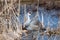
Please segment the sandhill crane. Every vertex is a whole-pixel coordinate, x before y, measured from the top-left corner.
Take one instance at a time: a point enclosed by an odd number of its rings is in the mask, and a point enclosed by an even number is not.
[[[42,16],[42,23],[40,22],[39,22],[38,18],[39,14],[38,13],[38,9],[34,9],[36,10],[31,10],[34,12],[35,16],[31,19],[30,20],[31,11],[30,11],[25,15],[25,19],[26,19],[24,24],[26,29],[29,30],[33,30],[33,32],[35,30],[40,31],[38,32],[35,31],[34,33],[33,33],[35,37],[36,35],[37,37],[38,33],[42,31],[45,32],[43,31],[47,29],[44,28],[44,25],[42,28],[43,23],[43,13]]]
[[[31,11],[29,11],[26,16],[27,19],[25,23],[24,23],[26,27],[28,26],[31,20],[29,16],[31,15],[30,12]]]

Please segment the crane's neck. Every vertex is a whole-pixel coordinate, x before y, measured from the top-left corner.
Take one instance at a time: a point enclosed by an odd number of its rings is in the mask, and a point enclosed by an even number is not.
[[[29,16],[32,15],[28,13],[28,20],[30,21],[30,17]]]

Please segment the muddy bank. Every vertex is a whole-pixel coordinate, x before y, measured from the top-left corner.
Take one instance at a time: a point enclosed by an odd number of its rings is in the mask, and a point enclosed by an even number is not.
[[[21,4],[37,4],[39,1],[39,6],[45,7],[47,10],[52,9],[60,9],[60,0],[38,0],[40,1],[36,0],[21,0]]]

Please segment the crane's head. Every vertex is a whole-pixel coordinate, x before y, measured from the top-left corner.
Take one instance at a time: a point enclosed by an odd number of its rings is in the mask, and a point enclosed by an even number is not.
[[[28,15],[31,15],[32,13],[30,9],[28,11]]]

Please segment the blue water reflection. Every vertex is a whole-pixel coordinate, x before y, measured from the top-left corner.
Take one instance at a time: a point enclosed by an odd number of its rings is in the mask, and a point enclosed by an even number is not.
[[[58,24],[58,16],[51,16],[57,14],[57,12],[60,12],[54,9],[50,10],[47,10],[42,7],[39,7],[38,11],[39,13],[39,19],[38,19],[41,23],[42,21],[42,15],[41,17],[42,13],[44,17],[44,24],[46,28],[48,25],[48,20],[50,23],[50,27],[52,28],[56,28]],[[21,6],[20,11],[20,21],[23,25],[24,21],[24,7]],[[44,40],[48,40],[48,38],[45,34],[43,37]],[[51,36],[51,39],[49,40],[54,40],[54,39],[55,37],[56,36]],[[32,14],[31,18],[33,18],[35,14],[32,12]],[[41,40],[41,37],[40,34],[38,39]],[[28,6],[26,12],[28,12],[28,10],[30,7],[28,9]],[[55,39],[55,40],[59,40],[60,39]]]
[[[42,16],[41,15],[43,12],[44,18],[44,24],[46,28],[48,25],[48,19],[50,23],[50,27],[54,27],[52,28],[57,27],[58,21],[58,17],[56,16],[53,17],[52,15],[54,15],[59,11],[52,9],[54,10],[46,10],[43,8],[39,7],[39,11],[38,9],[39,15],[39,20],[41,23],[42,20]],[[22,24],[24,21],[23,22],[24,18],[24,7],[21,7],[20,14],[20,20]],[[32,15],[34,15],[34,13],[32,11],[33,14]],[[30,17],[32,18],[33,16]]]

